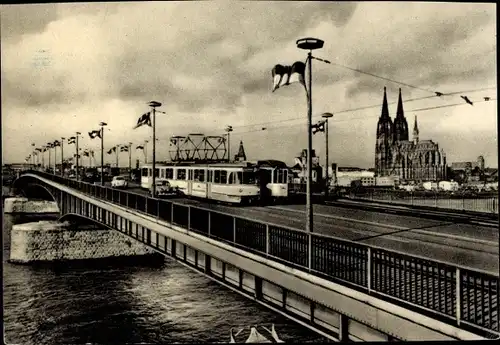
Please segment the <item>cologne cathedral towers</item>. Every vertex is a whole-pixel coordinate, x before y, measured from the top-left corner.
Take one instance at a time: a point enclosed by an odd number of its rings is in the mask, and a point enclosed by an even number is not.
[[[375,172],[376,176],[395,176],[399,177],[400,181],[413,181],[417,182],[428,181],[438,181],[446,179],[446,156],[443,150],[440,150],[438,144],[430,140],[419,140],[419,131],[416,116],[415,118],[412,141],[409,140],[409,133],[408,124],[404,114],[402,97],[400,88],[396,116],[393,123],[389,113],[386,89],[384,86],[384,92],[382,110],[377,126],[375,154]]]

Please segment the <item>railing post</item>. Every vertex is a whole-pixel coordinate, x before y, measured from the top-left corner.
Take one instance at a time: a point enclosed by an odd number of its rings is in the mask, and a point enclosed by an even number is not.
[[[236,218],[237,217],[233,216],[233,243],[236,243]]]
[[[372,272],[372,260],[371,249],[369,246],[367,249],[367,284],[368,292],[371,292],[371,288],[372,278],[371,280]]]
[[[211,229],[211,213],[212,212],[208,211],[208,237],[210,237]]]
[[[270,240],[269,233],[269,226],[270,225],[266,224],[266,255],[269,255]]]
[[[190,220],[191,212],[191,208],[192,207],[188,206],[188,221],[187,228],[188,232],[190,230],[190,226],[191,222],[190,223],[191,218]]]
[[[458,327],[460,325],[461,317],[461,294],[462,290],[461,283],[461,275],[460,268],[456,267],[456,297],[455,295],[456,302],[456,319]]]

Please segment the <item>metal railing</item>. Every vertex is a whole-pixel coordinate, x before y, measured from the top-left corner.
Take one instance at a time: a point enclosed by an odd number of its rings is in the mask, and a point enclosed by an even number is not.
[[[226,214],[196,206],[179,204],[173,201],[156,199],[135,193],[76,181],[45,173],[32,172],[52,181],[80,191],[88,195],[139,211],[158,219],[268,258],[382,298],[402,302],[408,307],[432,314],[457,325],[463,325],[498,336],[499,330],[498,306],[499,284],[499,277],[488,273],[386,249],[325,235],[310,233],[284,226]]]
[[[442,209],[466,211],[497,214],[499,213],[499,202],[497,192],[485,193],[479,194],[475,196],[464,194],[439,193],[431,191],[419,191],[411,192],[396,190],[383,190],[365,189],[365,191],[351,194],[353,198],[410,206],[419,206],[430,207],[438,209]]]

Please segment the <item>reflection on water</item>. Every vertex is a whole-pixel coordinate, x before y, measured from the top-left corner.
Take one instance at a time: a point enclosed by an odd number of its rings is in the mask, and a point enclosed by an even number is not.
[[[41,220],[41,216],[20,216],[3,215],[4,253],[4,308],[5,342],[23,344],[98,343],[159,343],[228,342],[230,327],[240,328],[252,325],[274,323],[281,338],[288,342],[301,342],[322,341],[317,335],[252,301],[169,259],[160,264],[134,261],[121,262],[101,260],[64,264],[49,264],[33,266],[21,266],[8,263],[11,224]]]

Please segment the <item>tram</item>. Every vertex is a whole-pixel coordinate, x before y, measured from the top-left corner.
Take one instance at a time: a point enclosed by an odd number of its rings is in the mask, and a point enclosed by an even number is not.
[[[259,200],[260,190],[257,184],[254,165],[247,163],[225,163],[205,164],[173,163],[171,164],[163,164],[154,166],[156,171],[155,176],[161,179],[166,179],[174,189],[183,195],[220,201],[235,204],[253,204]],[[143,167],[141,173],[141,188],[151,189],[152,180],[152,165],[150,164]]]
[[[284,162],[276,160],[264,160],[260,161],[257,161],[256,166],[257,176],[261,190],[261,201],[270,202],[274,203],[286,200],[289,196],[289,179],[291,178],[291,174],[289,174],[289,169]]]
[[[252,162],[218,163],[207,164],[185,163],[156,164],[155,168],[156,172],[155,176],[160,179],[167,179],[170,185],[183,195],[226,202],[234,204],[251,204],[258,200],[268,203],[286,200],[289,195],[289,184],[288,180],[290,176],[288,168],[284,162],[273,160]],[[147,164],[141,168],[141,187],[150,190],[152,181],[152,164]]]

